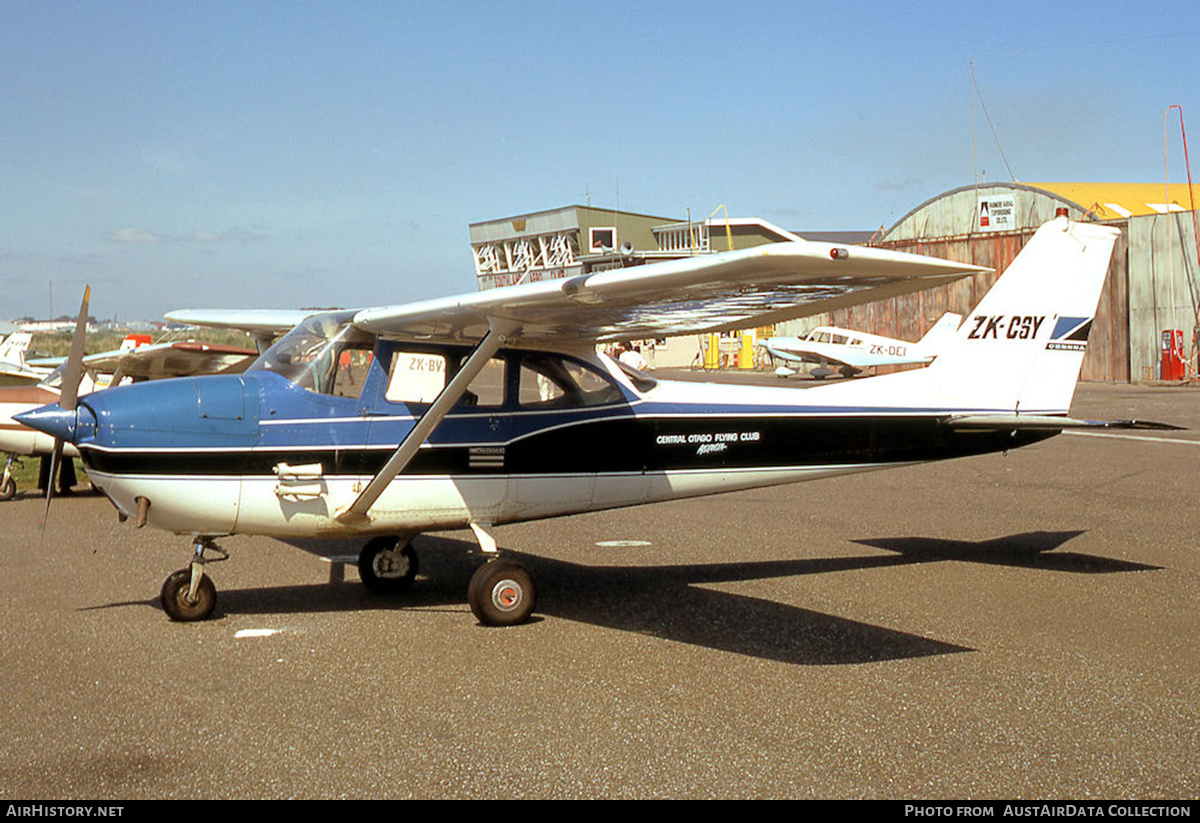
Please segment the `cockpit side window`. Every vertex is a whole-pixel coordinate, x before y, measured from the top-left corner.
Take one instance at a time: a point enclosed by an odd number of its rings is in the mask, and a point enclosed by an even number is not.
[[[451,374],[456,373],[469,356],[448,352],[439,352],[424,350],[412,351],[402,350],[393,351],[385,397],[389,402],[411,404],[431,404],[448,383],[447,369],[450,364],[453,368]],[[458,403],[459,406],[483,407],[500,407],[504,404],[505,362],[504,357],[493,357],[485,365],[481,373],[474,378]]]
[[[372,347],[365,344],[346,344],[337,352],[336,363],[329,385],[329,393],[335,396],[351,398],[358,398],[361,392],[371,365],[373,354]]]
[[[427,352],[396,351],[392,354],[391,365],[385,396],[389,402],[429,404],[433,402],[446,384],[446,358],[443,354]]]

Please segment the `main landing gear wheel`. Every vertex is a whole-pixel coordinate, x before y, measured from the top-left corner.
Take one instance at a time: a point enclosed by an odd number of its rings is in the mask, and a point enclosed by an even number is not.
[[[212,580],[206,575],[201,578],[194,599],[189,599],[189,591],[191,586],[192,572],[189,568],[174,572],[165,580],[161,592],[161,602],[164,610],[173,621],[190,622],[206,619],[212,612],[216,603],[216,591]]]
[[[12,499],[15,495],[17,489],[15,479],[10,476],[0,486],[0,501],[7,501]]]
[[[478,569],[471,578],[468,590],[468,599],[472,611],[481,624],[489,626],[510,626],[525,622],[534,610],[536,602],[536,592],[532,577],[526,569],[514,561],[503,559],[489,561]]]
[[[395,594],[406,590],[410,587],[418,572],[418,562],[416,553],[409,542],[402,547],[399,546],[400,538],[392,536],[373,538],[364,546],[359,558],[358,565],[361,581],[369,591],[379,594]]]

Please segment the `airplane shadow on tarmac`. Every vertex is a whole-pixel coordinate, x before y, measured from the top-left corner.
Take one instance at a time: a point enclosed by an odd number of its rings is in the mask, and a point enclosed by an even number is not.
[[[777,602],[707,588],[703,585],[889,567],[952,560],[1079,573],[1108,573],[1150,570],[1157,567],[1070,552],[1049,553],[1082,532],[1036,532],[977,542],[918,537],[886,538],[854,541],[893,554],[738,563],[628,567],[583,565],[513,552],[504,553],[525,563],[538,582],[539,600],[534,617],[549,616],[798,665],[839,665],[905,659],[972,651],[971,648]],[[426,535],[416,540],[422,571],[409,592],[389,597],[374,595],[355,582],[227,590],[219,590],[216,616],[332,612],[381,609],[464,612],[466,583],[480,561],[473,542]],[[305,549],[316,550],[316,543],[293,541]],[[92,608],[136,605],[125,603]]]
[[[1155,570],[1161,567],[1071,552],[1050,553],[1071,539],[1084,533],[1080,531],[1033,532],[976,542],[921,537],[889,538],[853,541],[859,544],[896,552],[913,562],[945,561],[950,560],[977,563],[1090,574]]]

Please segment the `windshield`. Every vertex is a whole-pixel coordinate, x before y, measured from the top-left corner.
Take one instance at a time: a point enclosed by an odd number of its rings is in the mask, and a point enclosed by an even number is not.
[[[60,364],[46,377],[39,382],[42,387],[61,389],[67,364],[65,361]],[[81,376],[77,391],[80,396],[97,390],[98,386],[96,382],[95,376],[92,372],[85,370]]]
[[[41,381],[41,385],[56,388],[60,388],[62,383],[63,377],[66,367],[66,361],[60,364],[46,377]]]
[[[277,373],[300,387],[322,394],[345,393],[337,390],[340,381],[339,376],[352,361],[369,354],[373,346],[373,337],[353,328],[351,322],[354,312],[340,312],[313,316],[303,322],[275,343],[250,366],[250,370],[263,370]]]

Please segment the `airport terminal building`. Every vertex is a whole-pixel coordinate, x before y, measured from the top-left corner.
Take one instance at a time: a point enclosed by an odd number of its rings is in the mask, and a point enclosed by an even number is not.
[[[745,248],[771,243],[810,239],[851,244],[868,242],[871,232],[843,232],[805,233],[804,238],[760,218],[711,217],[695,220],[640,214],[590,206],[577,205],[474,223],[469,228],[476,276],[479,290],[566,277],[658,261]],[[698,361],[703,348],[697,337],[647,340],[651,366],[686,366]],[[725,335],[720,345],[732,362],[739,343],[733,336]]]
[[[1189,377],[1196,374],[1195,338],[1200,302],[1200,259],[1197,255],[1197,224],[1188,185],[1099,183],[992,183],[962,187],[940,194],[915,207],[885,232],[812,232],[787,230],[759,218],[710,217],[692,220],[576,205],[470,224],[470,237],[479,289],[571,276],[593,271],[803,238],[850,244],[864,244],[989,266],[995,271],[934,289],[781,324],[772,332],[795,336],[819,325],[831,324],[901,339],[918,340],[946,310],[967,314],[1041,224],[1064,212],[1073,220],[1100,222],[1121,228],[1081,374],[1083,380],[1121,382],[1179,378],[1176,371],[1164,372],[1164,338]],[[660,342],[654,355],[658,365],[686,365],[695,362],[701,346],[695,337]],[[728,339],[722,346],[735,350],[736,342]]]

